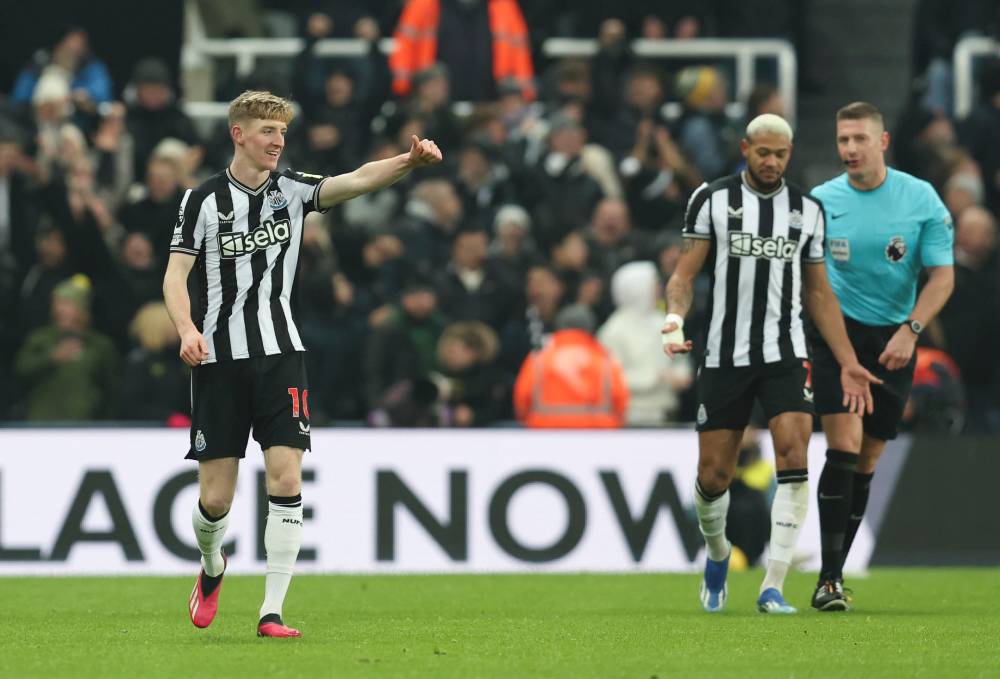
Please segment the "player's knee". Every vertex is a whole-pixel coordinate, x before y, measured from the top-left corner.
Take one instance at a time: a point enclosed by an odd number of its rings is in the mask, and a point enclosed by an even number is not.
[[[716,466],[700,465],[698,473],[698,483],[704,492],[712,496],[722,494],[728,489],[732,479],[732,473],[725,469]]]
[[[228,513],[231,506],[232,499],[221,494],[216,494],[208,493],[201,498],[201,503],[207,512],[212,517],[220,517]]]
[[[774,453],[778,467],[786,469],[801,468],[806,466],[808,439],[804,441],[787,441],[779,443],[775,443]]]
[[[301,481],[299,473],[295,470],[283,470],[268,476],[268,491],[270,495],[285,497],[289,497],[299,494],[301,490]]]

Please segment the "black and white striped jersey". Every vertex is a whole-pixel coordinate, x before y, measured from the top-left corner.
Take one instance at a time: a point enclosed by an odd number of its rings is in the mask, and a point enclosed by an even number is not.
[[[301,243],[305,216],[318,208],[319,189],[324,177],[289,171],[275,172],[258,188],[250,188],[237,181],[228,169],[184,194],[169,251],[194,255],[199,300],[192,318],[208,345],[207,363],[306,350],[294,322],[291,302]]]
[[[802,277],[801,262],[822,263],[824,259],[824,217],[821,202],[785,181],[774,193],[764,195],[749,187],[741,173],[704,184],[697,189],[689,201],[683,237],[712,240],[709,257],[711,280],[704,363],[705,367],[737,367],[773,363],[794,357],[808,359],[808,353],[801,316]]]

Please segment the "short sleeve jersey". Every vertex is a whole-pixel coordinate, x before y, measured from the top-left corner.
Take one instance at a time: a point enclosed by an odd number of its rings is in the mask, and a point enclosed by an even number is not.
[[[923,267],[948,266],[953,264],[953,227],[948,211],[930,184],[903,172],[889,168],[885,182],[875,189],[863,192],[850,185],[845,173],[815,188],[811,193],[822,201],[826,214],[828,276],[845,315],[866,325],[883,326],[899,324],[907,319],[915,303],[918,278]]]

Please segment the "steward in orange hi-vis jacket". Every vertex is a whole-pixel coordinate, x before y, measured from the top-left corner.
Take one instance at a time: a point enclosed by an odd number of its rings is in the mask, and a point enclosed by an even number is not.
[[[528,355],[522,366],[514,388],[514,404],[517,417],[529,428],[618,428],[623,426],[629,395],[622,368],[587,328],[567,327],[571,323],[559,322],[571,314],[579,314],[580,305],[574,305],[561,311],[557,318],[557,327],[565,327],[552,334],[549,345]]]
[[[405,96],[410,92],[414,75],[434,64],[438,54],[438,31],[441,9],[440,0],[409,0],[404,7],[394,36],[395,48],[389,59],[393,78],[391,91],[398,96]],[[526,23],[516,0],[485,0],[487,4],[490,33],[492,37],[492,71],[495,82],[508,81],[518,84],[526,101],[535,99],[534,74]]]

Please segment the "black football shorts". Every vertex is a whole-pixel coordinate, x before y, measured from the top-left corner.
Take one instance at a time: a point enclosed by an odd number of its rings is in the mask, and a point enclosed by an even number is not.
[[[699,371],[697,384],[698,404],[696,427],[699,432],[724,429],[743,430],[749,422],[755,399],[759,401],[767,421],[785,412],[814,413],[809,362],[799,358],[791,358],[778,362],[756,366],[708,368],[703,366]]]
[[[863,425],[865,433],[875,438],[889,440],[896,438],[903,413],[912,385],[916,362],[916,351],[908,365],[898,370],[889,371],[877,361],[892,337],[901,326],[868,326],[845,316],[847,333],[860,363],[873,374],[885,382],[881,385],[871,385],[875,412],[863,416]],[[816,392],[816,408],[819,416],[849,412],[842,404],[843,394],[840,381],[840,368],[831,350],[815,327],[809,324],[808,337],[812,349],[813,363],[813,376]]]
[[[310,448],[310,427],[308,403],[308,385],[303,352],[294,352],[200,365],[192,370],[192,421],[190,435],[190,449],[185,458],[199,461],[220,458],[244,458],[250,431],[263,450],[279,445],[306,450]]]

